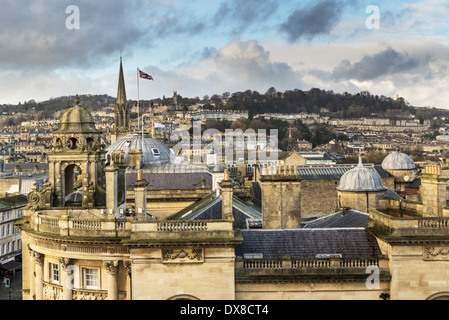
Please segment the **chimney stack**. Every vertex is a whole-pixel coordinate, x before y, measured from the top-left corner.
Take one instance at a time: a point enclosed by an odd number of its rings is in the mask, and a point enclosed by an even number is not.
[[[229,172],[227,168],[224,171],[224,178],[221,182],[220,184],[222,197],[222,219],[225,220],[232,220],[234,219],[233,212],[233,192],[234,184],[229,178]]]

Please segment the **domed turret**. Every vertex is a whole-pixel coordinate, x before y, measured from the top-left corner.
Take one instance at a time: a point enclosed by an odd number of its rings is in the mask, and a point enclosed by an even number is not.
[[[384,170],[415,170],[416,167],[414,162],[411,157],[404,153],[398,152],[400,151],[396,151],[386,156],[381,165]]]
[[[348,171],[341,177],[339,185],[337,188],[338,191],[357,192],[371,192],[384,191],[387,189],[383,186],[381,176],[376,172],[365,167],[362,163],[361,157],[359,157],[359,161],[358,165],[354,168]]]
[[[102,142],[101,131],[96,129],[94,119],[91,113],[85,108],[79,105],[79,98],[76,94],[75,101],[75,106],[65,111],[61,118],[59,129],[52,133],[53,136],[51,150],[47,153],[49,164],[49,181],[53,189],[52,191],[54,195],[53,202],[53,206],[76,206],[79,204],[73,201],[72,197],[66,198],[71,194],[79,187],[78,182],[74,180],[75,174],[81,176],[80,181],[82,189],[79,193],[82,194],[81,201],[83,207],[93,207],[99,205],[104,205],[104,181],[103,177],[104,157],[104,151]],[[75,200],[79,201],[79,195]]]
[[[100,132],[96,129],[94,119],[91,113],[85,108],[79,105],[79,99],[78,94],[75,98],[75,106],[65,111],[61,118],[60,123],[59,129],[54,133],[96,133]]]

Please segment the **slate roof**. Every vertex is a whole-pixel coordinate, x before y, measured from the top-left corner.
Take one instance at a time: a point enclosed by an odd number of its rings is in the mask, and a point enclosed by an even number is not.
[[[262,253],[264,259],[269,259],[280,258],[283,256],[290,256],[293,258],[313,258],[320,254],[341,254],[343,258],[369,258],[381,255],[381,251],[375,238],[371,235],[363,228],[358,228],[354,229],[255,229],[241,230],[243,238],[243,242],[236,247],[236,256],[242,256],[248,253]]]
[[[348,171],[356,167],[356,164],[337,164],[333,165],[305,165],[297,166],[297,171],[301,178],[306,179],[339,179]],[[363,165],[368,169],[377,172],[381,178],[388,177],[388,173],[379,165],[367,164]]]
[[[314,220],[305,224],[304,228],[359,228],[368,227],[369,214],[365,213],[355,210],[346,210],[337,212]]]
[[[21,194],[17,195],[14,195],[0,198],[0,211],[5,211],[9,210],[13,208],[25,206],[28,202],[27,195]]]
[[[187,207],[171,217],[169,219],[192,220],[205,220],[222,219],[222,200],[221,195],[210,194],[199,201]],[[235,196],[233,196],[233,204],[234,228],[243,229],[250,227],[261,227],[262,215],[260,210]]]
[[[204,176],[205,182],[205,187],[210,189],[212,185],[212,177],[210,173],[206,172],[178,173],[177,172],[171,173],[159,173],[147,172],[143,171],[143,177],[149,184],[148,189],[193,189],[202,187],[202,179]],[[132,189],[132,185],[137,179],[137,172],[126,172],[126,189]]]
[[[253,199],[251,201],[253,204],[260,208],[262,207],[262,191],[259,183],[257,182],[252,182],[253,189],[254,195]]]

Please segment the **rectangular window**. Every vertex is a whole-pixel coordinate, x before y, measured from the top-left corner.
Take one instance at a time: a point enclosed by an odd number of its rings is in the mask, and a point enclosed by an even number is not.
[[[50,281],[54,283],[59,283],[59,264],[54,263],[50,263]]]
[[[95,289],[99,288],[99,269],[87,268],[83,268],[83,277],[84,287],[87,289]]]

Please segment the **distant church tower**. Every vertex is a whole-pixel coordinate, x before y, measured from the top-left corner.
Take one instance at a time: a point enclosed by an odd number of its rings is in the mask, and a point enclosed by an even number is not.
[[[174,91],[173,98],[173,105],[176,107],[178,105],[177,96],[177,91]]]
[[[120,58],[120,64],[118,86],[117,97],[117,101],[114,107],[114,127],[113,132],[111,135],[111,144],[118,140],[122,137],[126,135],[130,130],[129,124],[130,120],[130,107],[126,100],[126,94],[122,63],[122,58]]]

